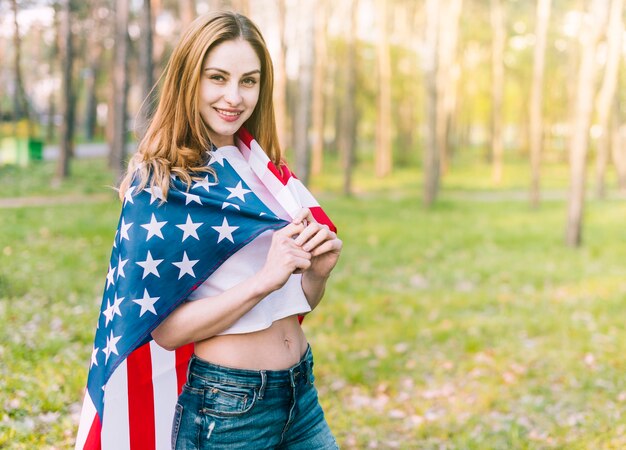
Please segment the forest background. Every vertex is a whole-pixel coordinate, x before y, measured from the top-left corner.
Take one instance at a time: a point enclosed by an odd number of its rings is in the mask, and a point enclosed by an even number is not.
[[[626,131],[623,107],[625,38],[623,0],[423,0],[311,0],[169,1],[165,0],[1,1],[0,9],[0,133],[3,153],[20,139],[31,146],[43,141],[43,160],[21,167],[0,158],[0,446],[11,448],[66,448],[73,441],[109,245],[120,208],[111,192],[153,109],[157,83],[181,29],[197,15],[220,7],[244,12],[257,22],[268,43],[276,69],[275,102],[281,142],[297,174],[318,194],[339,225],[346,248],[324,306],[304,324],[320,355],[318,383],[330,422],[344,448],[621,448],[626,446],[624,361],[626,280],[624,231],[626,180]]]

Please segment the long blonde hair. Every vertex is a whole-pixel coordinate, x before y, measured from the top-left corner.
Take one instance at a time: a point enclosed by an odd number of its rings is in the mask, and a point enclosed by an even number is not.
[[[120,184],[119,195],[121,200],[137,175],[140,181],[139,190],[149,185],[160,188],[165,199],[169,190],[171,174],[176,174],[189,186],[193,178],[191,173],[214,172],[206,165],[207,153],[211,149],[210,130],[201,117],[199,110],[199,88],[205,56],[215,47],[228,40],[242,39],[250,43],[261,63],[261,74],[259,98],[255,109],[244,125],[258,142],[275,164],[280,165],[281,151],[278,141],[272,96],[273,88],[273,70],[272,63],[265,41],[255,24],[245,16],[233,12],[219,11],[200,16],[189,26],[174,49],[165,70],[163,84],[157,108],[145,135],[138,145],[138,152],[130,159],[127,171]]]

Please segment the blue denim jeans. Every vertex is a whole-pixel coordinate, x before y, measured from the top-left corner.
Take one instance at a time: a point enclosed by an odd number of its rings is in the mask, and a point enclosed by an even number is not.
[[[314,384],[312,351],[309,347],[299,363],[286,370],[274,371],[266,370],[258,371],[227,368],[210,363],[193,355],[189,363],[188,376],[177,404],[172,429],[172,448],[176,450],[219,449],[238,449],[255,450],[268,449],[313,450],[339,449],[329,428],[318,400],[317,391]]]

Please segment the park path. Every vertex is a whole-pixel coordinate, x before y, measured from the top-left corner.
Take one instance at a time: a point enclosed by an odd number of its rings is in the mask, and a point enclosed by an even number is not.
[[[39,207],[88,203],[100,203],[112,201],[114,197],[110,194],[75,194],[59,196],[40,196],[24,197],[0,198],[0,209],[7,209],[27,207]]]

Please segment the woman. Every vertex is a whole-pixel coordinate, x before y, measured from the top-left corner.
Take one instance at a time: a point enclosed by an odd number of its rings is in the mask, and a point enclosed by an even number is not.
[[[337,448],[318,401],[312,373],[313,358],[298,317],[309,312],[319,304],[328,278],[338,259],[343,244],[328,226],[317,222],[308,208],[289,211],[272,197],[258,175],[244,164],[240,169],[245,185],[239,184],[230,191],[232,199],[246,199],[246,193],[254,194],[278,217],[289,220],[288,224],[261,232],[203,281],[152,330],[151,335],[160,346],[172,351],[188,343],[195,343],[194,354],[190,360],[186,383],[178,400],[172,431],[172,447],[178,449],[215,448],[247,448],[324,449]],[[272,96],[273,77],[271,61],[264,41],[256,26],[244,16],[227,11],[201,16],[190,26],[173,52],[167,68],[161,97],[156,113],[121,185],[120,198],[128,200],[128,193],[159,188],[162,203],[174,189],[172,179],[188,187],[208,174],[205,185],[207,191],[221,184],[227,175],[217,172],[218,164],[206,164],[208,158],[230,153],[234,159],[237,141],[247,129],[277,168],[282,164],[276,132]],[[219,227],[220,241],[232,240],[231,226],[227,224]],[[225,201],[234,213],[236,205]]]

